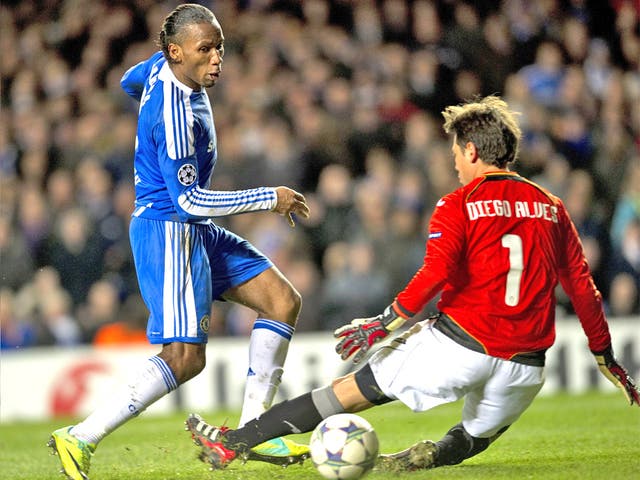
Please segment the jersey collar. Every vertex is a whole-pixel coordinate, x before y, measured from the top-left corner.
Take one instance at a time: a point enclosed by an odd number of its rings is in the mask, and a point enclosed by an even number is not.
[[[482,174],[482,177],[488,178],[493,177],[517,177],[521,176],[517,173],[512,171],[506,170],[491,170],[493,171],[488,171]]]
[[[194,90],[183,83],[179,81],[171,69],[168,62],[165,61],[164,65],[162,66],[158,76],[159,80],[168,81],[174,84],[187,95],[191,95]]]

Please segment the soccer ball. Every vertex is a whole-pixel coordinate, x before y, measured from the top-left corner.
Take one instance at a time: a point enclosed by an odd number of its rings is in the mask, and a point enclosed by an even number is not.
[[[311,459],[319,473],[326,479],[351,480],[360,478],[373,468],[377,458],[379,445],[377,435],[371,425],[363,418],[353,414],[343,413],[331,416],[325,419],[316,427],[311,436],[310,441]]]

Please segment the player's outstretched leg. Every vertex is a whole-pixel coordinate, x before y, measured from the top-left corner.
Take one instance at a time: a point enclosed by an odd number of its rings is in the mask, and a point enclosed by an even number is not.
[[[301,463],[311,455],[308,446],[298,444],[287,439],[281,438],[270,440],[250,449],[244,448],[240,445],[228,445],[226,441],[226,434],[233,431],[225,427],[215,427],[206,423],[198,414],[190,414],[186,421],[186,430],[190,431],[194,443],[202,448],[199,458],[205,463],[209,463],[214,470],[224,468],[232,461],[239,458],[243,461],[253,460],[266,462],[285,467],[297,463]],[[260,450],[256,451],[259,446]]]
[[[227,465],[237,458],[246,461],[246,452],[239,451],[226,447],[224,443],[224,434],[231,430],[226,427],[215,427],[208,424],[197,414],[190,414],[185,422],[185,430],[190,431],[193,442],[202,449],[198,458],[204,462],[209,464],[211,470],[217,470],[225,468]]]
[[[72,426],[67,426],[53,432],[47,444],[52,450],[52,454],[59,456],[62,468],[61,473],[65,474],[68,479],[73,480],[89,480],[88,474],[91,458],[95,451],[97,445],[78,439],[70,433]]]

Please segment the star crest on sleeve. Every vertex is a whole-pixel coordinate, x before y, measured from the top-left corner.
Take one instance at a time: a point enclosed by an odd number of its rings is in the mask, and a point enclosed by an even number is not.
[[[180,167],[177,174],[178,179],[181,184],[185,186],[189,186],[193,184],[196,180],[197,176],[197,172],[195,167],[190,164],[185,164]]]

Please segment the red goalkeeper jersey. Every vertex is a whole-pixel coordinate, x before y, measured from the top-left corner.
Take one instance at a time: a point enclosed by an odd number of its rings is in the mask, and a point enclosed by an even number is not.
[[[601,296],[592,279],[577,232],[561,200],[539,186],[512,172],[496,172],[487,174],[445,196],[438,202],[431,219],[424,264],[396,299],[398,306],[411,314],[417,313],[442,289],[438,309],[449,317],[460,331],[489,355],[508,359],[531,352],[543,351],[553,344],[555,337],[555,288],[559,281],[572,302],[593,351],[603,350],[610,345],[610,335],[603,311]]]

